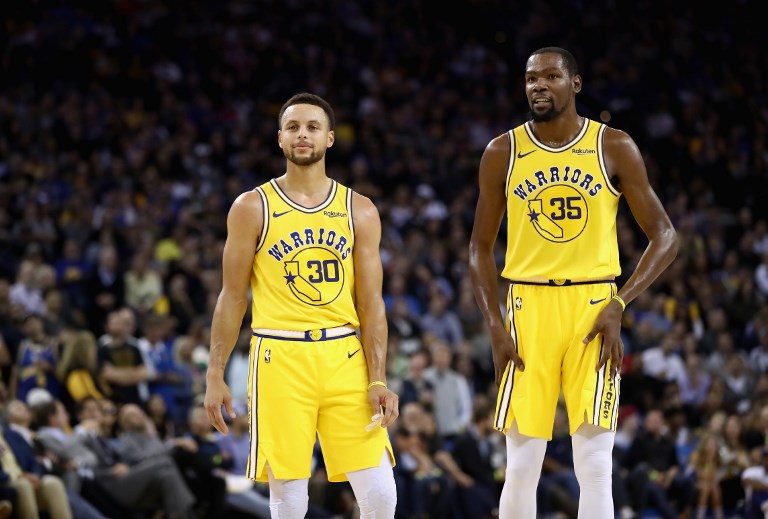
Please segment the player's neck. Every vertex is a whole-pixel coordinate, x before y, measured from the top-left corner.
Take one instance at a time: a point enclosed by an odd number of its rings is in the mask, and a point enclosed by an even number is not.
[[[324,164],[319,162],[309,166],[298,166],[289,162],[287,170],[285,174],[277,179],[278,184],[283,191],[297,201],[294,197],[304,197],[311,198],[317,196],[325,197],[329,192],[332,180],[326,174]]]
[[[578,134],[585,123],[585,119],[577,114],[564,114],[550,121],[542,122],[532,122],[532,127],[534,134],[541,143],[552,147],[560,147],[572,141]]]

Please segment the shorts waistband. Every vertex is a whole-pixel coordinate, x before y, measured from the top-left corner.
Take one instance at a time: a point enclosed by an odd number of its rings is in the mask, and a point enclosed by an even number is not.
[[[351,326],[339,326],[339,327],[301,331],[297,330],[281,330],[258,328],[252,330],[254,336],[266,338],[295,341],[310,342],[316,342],[337,339],[354,335],[356,334],[356,329]]]
[[[529,280],[510,280],[510,284],[515,285],[525,285],[548,286],[553,286],[555,287],[564,286],[585,285],[596,284],[615,283],[615,279],[585,280],[559,279],[531,279]]]

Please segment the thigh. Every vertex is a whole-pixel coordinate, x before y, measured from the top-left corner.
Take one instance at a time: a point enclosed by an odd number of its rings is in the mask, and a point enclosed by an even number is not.
[[[586,423],[615,431],[618,412],[618,404],[620,388],[620,376],[613,380],[609,377],[611,366],[610,359],[598,372],[596,368],[600,358],[603,345],[602,333],[586,346],[582,341],[592,328],[598,315],[616,292],[615,286],[612,282],[571,287],[568,294],[569,304],[573,309],[566,339],[568,344],[563,360],[562,370],[563,382],[563,392],[568,410],[570,433],[573,434],[581,424]]]
[[[313,350],[319,344],[284,340],[253,337],[251,347],[251,363],[248,381],[250,444],[247,476],[258,481],[268,481],[266,466],[267,462],[277,479],[301,479],[310,477],[312,451],[316,438],[320,388]]]
[[[347,481],[345,473],[378,466],[385,450],[389,453],[390,460],[394,460],[387,430],[379,427],[367,432],[366,428],[375,412],[368,400],[368,374],[366,358],[360,342],[355,336],[324,342],[322,355],[317,357],[318,376],[322,380],[321,401],[317,424],[319,438],[328,475],[330,481]]]
[[[513,423],[517,422],[520,433],[527,436],[551,439],[555,410],[560,390],[561,360],[564,349],[560,321],[562,307],[557,303],[562,288],[513,284],[508,293],[506,322],[525,367],[524,371],[517,370],[510,362],[501,382],[496,406],[495,427],[506,434]]]

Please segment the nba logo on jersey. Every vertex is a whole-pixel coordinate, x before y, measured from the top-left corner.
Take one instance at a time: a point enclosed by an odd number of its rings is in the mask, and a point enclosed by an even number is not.
[[[266,349],[265,352],[264,357],[265,363],[270,363],[271,357],[271,351],[270,349]]]
[[[515,306],[516,310],[521,310],[522,302],[522,301],[521,297],[516,297],[515,300]]]

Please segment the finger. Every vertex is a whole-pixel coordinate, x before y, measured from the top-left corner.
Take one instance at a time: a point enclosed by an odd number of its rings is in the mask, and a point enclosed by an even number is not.
[[[219,405],[214,405],[209,408],[208,411],[209,420],[216,430],[223,434],[227,434],[228,428],[223,418],[221,411],[221,404],[217,404]]]
[[[224,397],[224,406],[228,415],[231,419],[235,419],[236,417],[232,403],[232,397],[228,395]]]
[[[620,339],[619,342],[619,354],[618,352],[619,357],[617,369],[617,374],[619,374],[620,375],[622,370],[624,357],[624,347],[623,343]]]
[[[385,408],[386,410],[382,419],[381,427],[385,428],[392,424],[396,420],[399,415],[399,398],[395,394],[390,392],[390,393],[385,400]]]
[[[583,343],[585,344],[589,344],[595,337],[599,332],[599,328],[596,324],[584,339],[583,338]]]
[[[521,372],[525,370],[525,366],[520,356],[519,355],[515,355],[512,359],[513,362],[517,369],[521,371]]]
[[[598,371],[603,368],[607,361],[610,357],[612,349],[608,347],[604,344],[602,349],[600,358],[597,366],[595,371]]]

